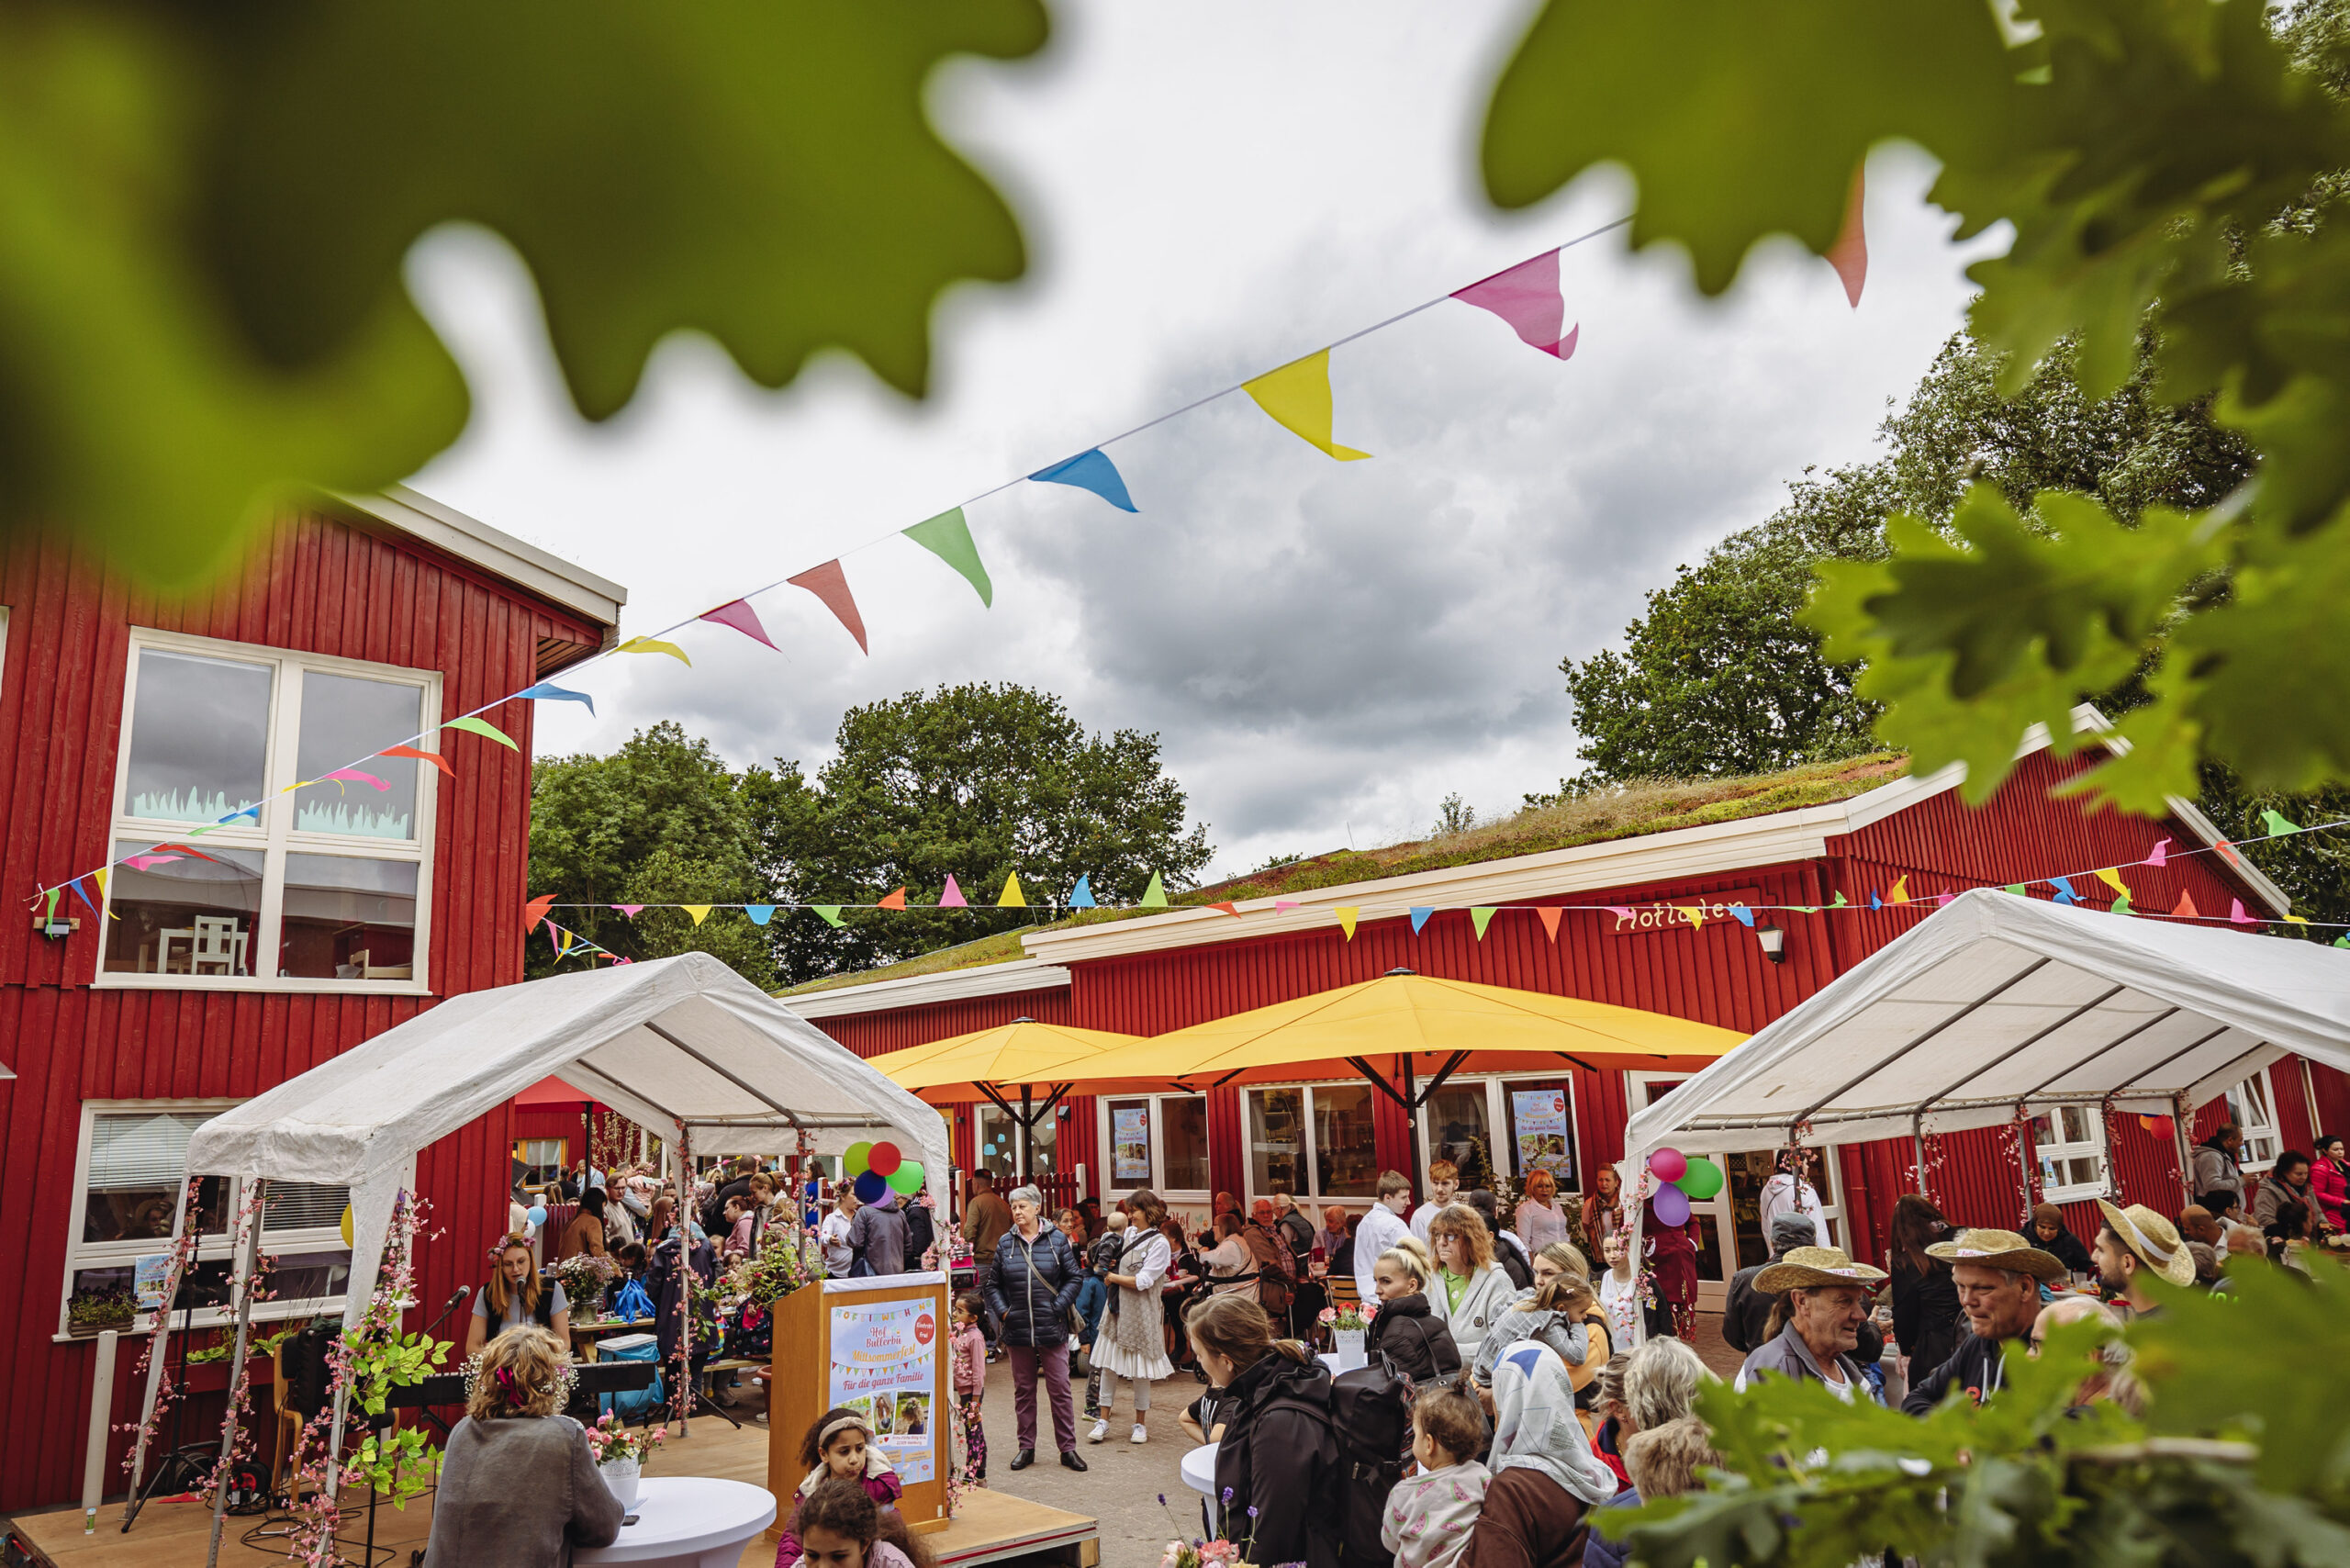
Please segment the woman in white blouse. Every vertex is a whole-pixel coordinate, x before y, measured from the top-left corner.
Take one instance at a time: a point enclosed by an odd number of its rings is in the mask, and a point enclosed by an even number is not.
[[[1135,1417],[1130,1441],[1138,1444],[1147,1441],[1147,1422],[1153,1382],[1174,1373],[1166,1351],[1161,1289],[1171,1266],[1171,1246],[1159,1228],[1167,1209],[1162,1200],[1151,1190],[1142,1189],[1131,1193],[1123,1205],[1131,1218],[1117,1263],[1103,1278],[1110,1297],[1092,1355],[1092,1364],[1102,1373],[1099,1418],[1088,1436],[1091,1443],[1104,1440],[1120,1377],[1130,1383]]]
[[[1472,1363],[1492,1324],[1513,1305],[1517,1292],[1508,1274],[1494,1262],[1493,1237],[1475,1210],[1460,1204],[1443,1208],[1430,1222],[1430,1239],[1440,1270],[1427,1292],[1433,1315],[1446,1323],[1464,1365]]]
[[[1530,1256],[1555,1242],[1571,1242],[1578,1238],[1572,1234],[1565,1214],[1558,1203],[1555,1179],[1548,1170],[1538,1168],[1526,1174],[1522,1197],[1515,1215],[1515,1230]]]

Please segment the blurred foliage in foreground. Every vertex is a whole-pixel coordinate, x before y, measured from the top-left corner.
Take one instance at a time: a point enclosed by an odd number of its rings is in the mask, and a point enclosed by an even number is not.
[[[1979,1410],[1958,1396],[1923,1421],[1877,1406],[1843,1405],[1820,1383],[1764,1380],[1742,1396],[1725,1384],[1708,1385],[1698,1404],[1724,1464],[1704,1490],[1599,1520],[1652,1568],[1842,1568],[1888,1550],[1923,1563],[2001,1568],[2335,1568],[2350,1560],[2350,1274],[2320,1258],[2311,1279],[2255,1259],[2233,1264],[2232,1296],[2170,1292],[2164,1313],[2134,1323],[2126,1335],[2151,1403],[2142,1424],[2106,1401],[2075,1408],[2076,1389],[2095,1369],[2100,1326],[2088,1322],[2053,1329],[2040,1359],[2010,1350],[2002,1391]]]
[[[2016,389],[2064,342],[2085,396],[2101,400],[2128,382],[2151,327],[2156,398],[2180,405],[2209,398],[2216,422],[2244,438],[2257,460],[2255,477],[2219,504],[2188,511],[2153,506],[2125,524],[2101,500],[2047,494],[2030,504],[1979,486],[1943,527],[1895,518],[1887,559],[1829,564],[1808,616],[1833,664],[1866,663],[1854,695],[1886,708],[1877,732],[1929,767],[1966,760],[1970,797],[1985,799],[2012,767],[2017,737],[2036,722],[2071,747],[2070,705],[2151,663],[2147,700],[2121,722],[2132,748],[2085,780],[2100,798],[2148,814],[2197,791],[2199,764],[2225,764],[2250,791],[2306,790],[2350,774],[2350,643],[2337,629],[2350,575],[2350,241],[2338,214],[2350,155],[2350,112],[2336,95],[2350,69],[2343,0],[2311,0],[2273,15],[2257,0],[1903,0],[1550,1],[1499,81],[1483,131],[1487,190],[1505,206],[1531,204],[1599,161],[1627,163],[1640,185],[1633,242],[1685,245],[1701,289],[1726,289],[1752,242],[1782,230],[1823,252],[1836,237],[1855,172],[1873,144],[1908,138],[1942,161],[1931,200],[1958,216],[1962,237],[2009,223],[2016,238],[2006,255],[1975,264],[1972,329]]]
[[[412,472],[458,434],[468,405],[458,370],[403,289],[401,262],[417,236],[447,220],[483,223],[514,244],[534,274],[561,372],[583,414],[600,420],[627,403],[654,343],[679,328],[708,332],[762,386],[781,386],[818,346],[845,346],[901,391],[924,389],[931,302],[957,278],[1008,280],[1024,270],[1023,241],[1006,205],[928,126],[920,99],[932,69],[949,53],[1022,57],[1046,36],[1041,0],[905,0],[881,6],[754,0],[652,7],[619,0],[375,0],[59,5],[0,2],[0,532],[59,526],[152,585],[187,584],[229,563],[249,527],[290,486],[371,489]]]

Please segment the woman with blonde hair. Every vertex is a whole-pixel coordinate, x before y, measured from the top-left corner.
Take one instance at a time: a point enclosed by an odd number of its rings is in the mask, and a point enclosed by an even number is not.
[[[1429,1291],[1431,1313],[1445,1323],[1460,1355],[1472,1361],[1499,1316],[1511,1306],[1516,1293],[1509,1277],[1494,1261],[1492,1236],[1474,1209],[1457,1204],[1446,1207],[1430,1221],[1430,1239],[1438,1268]]]
[[[1528,1172],[1524,1180],[1523,1195],[1515,1214],[1515,1230],[1529,1254],[1539,1253],[1550,1244],[1570,1240],[1571,1231],[1564,1210],[1558,1203],[1555,1179],[1550,1170],[1539,1168]]]
[[[559,1412],[569,1383],[567,1354],[551,1333],[523,1326],[493,1338],[480,1357],[464,1417],[447,1439],[432,1513],[428,1558],[438,1568],[566,1568],[575,1548],[608,1547],[618,1538],[625,1511],[599,1474],[580,1424]]]

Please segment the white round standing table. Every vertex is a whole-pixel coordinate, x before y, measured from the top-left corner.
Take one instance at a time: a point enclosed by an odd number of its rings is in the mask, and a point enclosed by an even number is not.
[[[1181,1473],[1185,1484],[1205,1495],[1213,1497],[1214,1491],[1214,1466],[1219,1444],[1211,1441],[1193,1448],[1183,1455],[1181,1463]]]
[[[613,1564],[667,1565],[671,1568],[735,1568],[748,1541],[773,1523],[777,1513],[776,1500],[767,1489],[743,1483],[705,1477],[675,1476],[643,1478],[635,1508],[637,1523],[623,1527],[612,1546],[574,1550],[574,1564]]]

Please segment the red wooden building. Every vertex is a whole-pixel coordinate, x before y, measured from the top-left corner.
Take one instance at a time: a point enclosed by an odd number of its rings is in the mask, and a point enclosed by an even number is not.
[[[1661,904],[1828,905],[1904,890],[1913,899],[2139,861],[2167,837],[2169,864],[2126,873],[2140,905],[2169,911],[2185,892],[2203,910],[2286,913],[2284,895],[2233,853],[2185,854],[2221,842],[2213,824],[2183,801],[2161,822],[2089,813],[2050,790],[2087,762],[2059,762],[2043,747],[1980,810],[1961,801],[1956,770],[1918,778],[1879,760],[1796,790],[1761,781],[1752,815],[1733,805],[1688,813],[1688,825],[1334,886],[1240,900],[1241,919],[1201,909],[1027,935],[1020,960],[804,991],[786,1001],[852,1049],[870,1056],[1023,1018],[1148,1036],[1374,978],[1395,969],[1656,1011],[1751,1034],[1775,1019],[1931,912],[1933,902],[1774,918],[1785,934],[1775,958],[1754,931],[1724,917],[1694,927]],[[1072,1097],[1040,1131],[1031,1172],[1101,1196],[1149,1182],[1197,1221],[1215,1191],[1252,1198],[1282,1188],[1360,1210],[1381,1170],[1413,1170],[1411,1134],[1400,1107],[1358,1076],[1124,1097]],[[1931,1193],[1955,1219],[2014,1228],[2025,1204],[2020,1153],[2083,1235],[2095,1232],[2093,1197],[2117,1191],[2175,1213],[2182,1200],[2169,1130],[2065,1112],[2019,1152],[2006,1128],[1948,1137],[1929,1151]],[[1511,1162],[1518,1135],[1566,1093],[1575,1189],[1597,1164],[1620,1159],[1626,1120],[1679,1078],[1563,1064],[1555,1075],[1455,1075],[1436,1092],[1418,1119],[1419,1160],[1463,1154],[1472,1139]],[[2227,1098],[2247,1128],[2251,1167],[2350,1120],[2350,1079],[2293,1058],[2248,1080]],[[1822,1193],[1840,1240],[1878,1257],[1894,1198],[1913,1188],[1908,1146],[1868,1144],[1840,1148]],[[1699,1210],[1712,1243],[1702,1256],[1709,1301],[1734,1270],[1764,1255],[1755,1203],[1774,1156],[1730,1156],[1730,1184]],[[958,1164],[1010,1170],[1017,1153],[1007,1116],[980,1103],[950,1108]],[[1625,905],[1635,918],[1581,909],[1561,918],[1555,941],[1527,904]],[[2086,875],[2076,885],[2092,905],[2110,902],[2112,890]],[[1478,937],[1469,909],[1508,905]],[[2228,1114],[2218,1101],[2202,1110],[2198,1137]],[[1350,940],[1333,912],[1363,910]],[[1438,910],[1416,935],[1406,907]],[[1126,1161],[1113,1169],[1113,1125]]]
[[[401,490],[383,497],[323,498],[277,517],[241,570],[192,595],[158,596],[56,540],[15,539],[0,559],[0,884],[18,895],[114,862],[60,902],[57,935],[17,913],[0,938],[0,1510],[68,1502],[81,1495],[95,1346],[73,1330],[128,1285],[135,1258],[163,1249],[188,1133],[204,1119],[412,1016],[439,998],[521,980],[517,913],[526,898],[532,703],[512,701],[484,715],[520,749],[458,731],[439,734],[453,777],[417,761],[375,757],[365,770],[384,783],[279,792],[554,674],[610,641],[625,590],[418,495]],[[505,1218],[514,1116],[509,1106],[423,1152],[417,1184],[448,1234],[425,1256],[421,1285],[434,1304],[467,1280]],[[278,1298],[257,1310],[263,1321],[341,1307],[341,1192],[279,1184],[270,1192],[263,1228]],[[205,1260],[225,1260],[235,1193],[209,1181],[200,1199]],[[149,859],[140,852],[255,801],[252,816],[203,836],[203,855]],[[116,1383],[116,1420],[135,1419],[129,1337]]]

